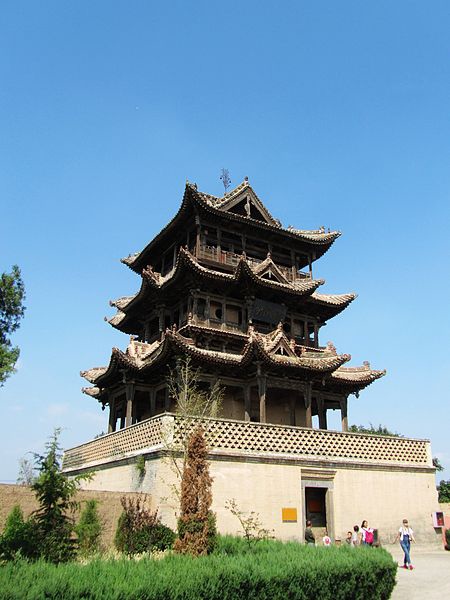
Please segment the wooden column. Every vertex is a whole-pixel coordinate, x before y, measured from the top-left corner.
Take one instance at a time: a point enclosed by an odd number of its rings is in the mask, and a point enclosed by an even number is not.
[[[175,243],[173,250],[173,267],[175,267],[177,256],[177,244]]]
[[[250,385],[246,385],[243,389],[244,393],[244,420],[248,422],[251,420],[251,387]]]
[[[217,251],[219,255],[221,251],[221,233],[222,233],[220,228],[218,226],[217,231]]]
[[[134,383],[126,383],[126,410],[125,427],[132,425],[133,411],[134,398],[135,388]]]
[[[311,256],[312,255],[308,254],[308,259],[309,275],[312,280],[312,263]]]
[[[169,412],[170,410],[170,404],[169,387],[167,386],[163,389],[165,389],[165,412]]]
[[[205,319],[209,327],[210,323],[210,298],[209,294],[206,298],[205,311]]]
[[[340,400],[341,417],[342,431],[347,432],[348,430],[348,417],[347,413],[348,401],[347,397],[344,398]]]
[[[291,395],[290,398],[289,404],[290,414],[290,425],[295,427],[296,423],[296,393],[294,390],[290,390]]]
[[[308,346],[309,336],[308,326],[308,322],[305,318],[304,325],[304,332],[303,336],[304,338],[304,344]]]
[[[262,373],[260,362],[257,366],[258,369],[257,376],[258,389],[260,405],[260,419],[259,419],[261,423],[266,423],[266,399],[267,383],[267,379],[266,375]]]
[[[109,416],[108,433],[113,433],[116,429],[116,421],[115,400],[113,397],[109,402]]]
[[[306,427],[311,428],[312,428],[312,403],[311,394],[312,388],[311,384],[307,384],[306,388],[304,392],[304,399],[306,411]]]
[[[156,412],[156,390],[154,387],[149,390],[150,409],[150,413],[152,417],[155,416]]]
[[[314,347],[318,348],[318,326],[317,322],[314,322]]]
[[[318,412],[319,422],[319,428],[322,429],[327,429],[327,421],[325,403],[323,397],[319,394],[317,397]]]
[[[195,256],[198,257],[200,253],[201,243],[201,228],[200,219],[198,215],[197,214],[195,218],[196,228],[196,239]]]
[[[158,308],[159,328],[160,336],[164,330],[164,319],[165,307],[164,305],[160,305],[156,308]]]

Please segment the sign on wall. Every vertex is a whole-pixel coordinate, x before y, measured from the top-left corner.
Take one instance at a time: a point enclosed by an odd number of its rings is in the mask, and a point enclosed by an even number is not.
[[[297,521],[297,508],[282,508],[282,522],[289,522],[296,523]]]

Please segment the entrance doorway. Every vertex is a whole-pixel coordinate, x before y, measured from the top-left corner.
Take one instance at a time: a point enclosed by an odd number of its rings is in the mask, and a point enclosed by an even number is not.
[[[305,487],[305,497],[306,519],[311,521],[313,527],[322,528],[327,528],[326,500],[327,488],[315,487]]]

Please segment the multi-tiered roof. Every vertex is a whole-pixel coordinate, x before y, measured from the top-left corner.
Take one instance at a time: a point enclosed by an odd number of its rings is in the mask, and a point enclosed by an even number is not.
[[[87,370],[81,374],[93,385],[82,391],[111,406],[111,397],[126,383],[152,387],[165,381],[168,367],[178,355],[189,355],[206,376],[250,385],[264,374],[275,385],[309,390],[309,396],[317,396],[316,411],[322,405],[318,397],[325,397],[330,407],[362,389],[383,375],[384,371],[372,370],[367,362],[359,367],[344,366],[350,359],[349,354],[338,354],[333,344],[319,345],[319,329],[330,319],[345,309],[356,297],[354,293],[334,295],[318,293],[324,281],[313,277],[313,265],[341,234],[320,229],[309,231],[283,227],[269,212],[246,180],[235,189],[221,198],[200,192],[194,184],[187,183],[182,203],[177,214],[142,251],[121,261],[141,276],[140,290],[134,295],[123,297],[111,302],[118,312],[107,321],[117,329],[132,336],[125,352],[114,347],[108,366]]]

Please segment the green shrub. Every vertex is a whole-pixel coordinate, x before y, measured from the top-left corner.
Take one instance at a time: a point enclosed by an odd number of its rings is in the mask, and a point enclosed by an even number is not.
[[[445,534],[446,543],[445,548],[446,550],[450,550],[450,529],[446,529]]]
[[[123,511],[119,519],[115,537],[115,545],[118,550],[130,555],[151,551],[155,549],[160,550],[165,550],[173,546],[175,538],[175,534],[172,530],[161,523],[156,511],[150,511],[145,505],[145,496],[138,496],[136,499],[123,496],[121,500]]]
[[[249,548],[243,539],[220,538],[215,553],[194,559],[188,555],[171,554],[160,560],[145,559],[138,561],[123,560],[115,561],[94,561],[86,565],[74,563],[56,565],[40,562],[30,564],[21,561],[4,565],[0,582],[0,598],[7,600],[35,599],[39,598],[73,600],[84,598],[92,600],[138,599],[143,600],[226,600],[308,600],[312,598],[323,600],[388,600],[394,587],[397,567],[389,553],[382,549],[334,547],[330,548],[313,548],[298,544],[263,540]]]
[[[19,554],[24,557],[29,558],[34,558],[37,554],[37,543],[35,533],[35,524],[33,520],[24,520],[23,513],[19,505],[15,505],[8,516],[6,522],[4,530],[0,538],[0,558],[3,560],[13,560]]]
[[[85,507],[81,513],[79,522],[75,527],[75,531],[78,537],[78,545],[80,553],[84,555],[87,555],[98,551],[100,547],[100,538],[102,526],[98,512],[98,501],[93,499],[87,501]]]

